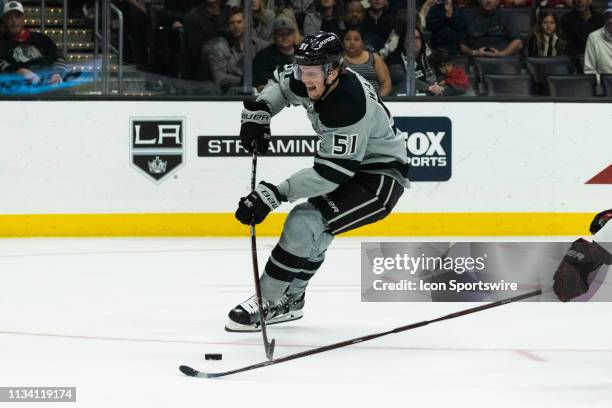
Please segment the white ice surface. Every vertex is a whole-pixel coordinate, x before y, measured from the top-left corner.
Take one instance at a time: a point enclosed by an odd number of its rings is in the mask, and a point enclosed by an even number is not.
[[[227,333],[223,329],[228,310],[253,292],[249,241],[245,239],[59,239],[0,240],[0,386],[77,386],[77,403],[57,403],[52,407],[239,407],[473,407],[612,407],[612,307],[610,303],[532,303],[512,304],[334,351],[219,379],[199,379],[182,376],[177,367],[183,363],[204,371],[221,371],[265,360],[260,335]],[[360,303],[359,239],[337,239],[328,253],[326,263],[309,287],[304,319],[283,326],[271,326],[268,333],[277,340],[276,357],[366,334],[386,330],[476,305],[460,303]],[[276,240],[259,239],[261,268]],[[223,361],[204,361],[204,353],[223,353]],[[17,407],[40,406],[21,402]]]

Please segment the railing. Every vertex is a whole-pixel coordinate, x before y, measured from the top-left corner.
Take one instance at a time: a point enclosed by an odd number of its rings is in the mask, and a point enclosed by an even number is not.
[[[116,6],[112,5],[110,0],[96,0],[95,5],[94,12],[94,81],[96,93],[98,91],[98,67],[100,67],[102,78],[102,84],[101,94],[106,95],[111,95],[110,82],[110,78],[111,68],[109,64],[111,51],[118,55],[117,82],[117,94],[122,95],[123,69],[123,52],[124,44],[123,40],[124,32],[124,20],[123,13]],[[111,12],[116,14],[118,22],[118,49],[111,44]],[[98,62],[100,58],[101,53],[101,66]]]

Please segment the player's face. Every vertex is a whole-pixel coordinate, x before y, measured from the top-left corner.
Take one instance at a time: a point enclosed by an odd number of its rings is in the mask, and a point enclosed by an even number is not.
[[[305,84],[308,94],[309,98],[313,100],[317,100],[321,98],[325,90],[325,74],[322,66],[300,66],[299,68],[301,72],[301,81]]]
[[[3,16],[7,32],[11,35],[15,36],[20,34],[23,29],[25,20],[24,14],[23,14],[18,11],[11,11]]]

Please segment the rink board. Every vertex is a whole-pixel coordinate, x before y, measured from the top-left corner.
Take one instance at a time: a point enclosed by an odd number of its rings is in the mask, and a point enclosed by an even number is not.
[[[0,203],[0,236],[220,236],[247,235],[248,230],[232,219],[237,199],[249,191],[250,157],[231,157],[234,145],[227,149],[230,157],[203,156],[198,154],[198,137],[218,138],[217,148],[239,133],[240,102],[42,101],[38,102],[1,102],[0,131],[6,144],[0,151],[0,180],[5,194]],[[398,204],[396,211],[383,222],[354,231],[354,235],[585,235],[593,214],[611,206],[612,198],[612,140],[609,133],[612,115],[608,104],[592,103],[393,102],[387,104],[398,124],[419,118],[421,124],[443,120],[452,130],[445,137],[445,159],[450,165],[440,180],[414,182]],[[259,159],[258,178],[277,183],[295,171],[312,165],[312,156],[300,155],[299,148],[288,146],[286,153],[294,157],[263,157]],[[272,134],[299,139],[315,135],[301,107],[286,109],[272,120]],[[145,132],[135,136],[135,124],[180,122],[180,146],[171,146],[173,132],[168,133],[163,145]],[[260,235],[277,235],[291,205],[285,204],[257,229]],[[403,129],[408,135],[433,133],[427,128]],[[428,150],[417,141],[412,150]],[[160,165],[167,160],[168,169]]]

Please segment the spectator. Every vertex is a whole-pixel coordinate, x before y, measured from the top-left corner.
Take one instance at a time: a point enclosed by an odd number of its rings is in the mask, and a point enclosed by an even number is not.
[[[272,25],[275,15],[273,10],[267,6],[266,0],[251,0],[251,4],[253,17],[253,30],[255,35],[261,39],[270,42],[272,34]],[[226,4],[230,10],[235,8],[240,9],[244,8],[242,0],[227,0]]]
[[[118,7],[121,11],[125,19],[125,41],[124,62],[129,63],[135,63],[139,69],[144,69],[148,61],[148,45],[147,30],[149,23],[144,2],[140,0],[118,0]]]
[[[418,20],[419,26],[424,30],[429,27],[426,27],[426,20],[431,9],[433,7],[438,3],[438,0],[425,0],[421,6],[418,10]]]
[[[360,26],[363,22],[365,15],[365,10],[360,0],[349,0],[346,6],[346,10],[344,20],[346,26]]]
[[[415,31],[415,63],[414,67],[415,75],[415,88],[417,94],[441,95],[443,89],[436,83],[437,79],[433,67],[429,59],[431,51],[424,41],[421,30],[418,27]],[[396,51],[389,56],[389,69],[393,87],[392,95],[401,95],[406,93],[407,73],[407,63],[406,52],[408,48],[408,36],[402,36],[401,41],[402,47],[398,47]]]
[[[306,15],[316,11],[315,6],[315,0],[279,0],[277,9],[279,14],[284,15],[294,20],[297,25],[296,27],[303,27],[304,20]]]
[[[161,16],[161,24],[168,29],[178,29],[183,28],[186,14],[198,5],[199,0],[166,0],[164,6],[164,10]]]
[[[0,73],[15,73],[22,76],[31,84],[45,83],[50,84],[57,84],[62,82],[67,70],[64,60],[55,43],[45,34],[31,31],[24,27],[25,19],[23,5],[17,1],[4,2],[2,18],[5,26],[5,31],[0,44]],[[47,78],[40,78],[40,71],[51,68],[51,76]]]
[[[505,8],[513,8],[528,7],[532,7],[533,5],[533,0],[500,0],[500,7]]]
[[[519,31],[513,22],[505,15],[500,12],[499,7],[499,0],[479,0],[480,7],[466,10],[467,33],[465,39],[460,45],[461,53],[475,57],[504,57],[516,54],[522,47]]]
[[[566,41],[559,35],[556,15],[554,13],[542,11],[539,17],[539,21],[530,34],[528,42],[528,56],[538,57],[549,56],[557,56],[564,55],[566,47]]]
[[[573,0],[541,0],[539,4],[539,7],[544,8],[558,8],[573,7]]]
[[[185,66],[183,69],[183,78],[202,81],[212,81],[212,74],[205,54],[202,52],[204,44],[209,41],[220,37],[222,32],[228,30],[226,25],[228,10],[221,6],[221,0],[202,0],[198,6],[186,14],[185,19],[185,40],[186,44],[185,55]]]
[[[296,29],[294,22],[288,17],[282,15],[275,18],[273,25],[273,44],[259,51],[256,55],[253,62],[253,84],[258,91],[262,89],[270,78],[272,78],[275,67],[293,63]]]
[[[573,10],[563,15],[560,22],[561,30],[567,41],[567,53],[570,55],[584,54],[587,40],[589,34],[603,26],[604,22],[603,16],[595,11],[592,5],[592,0],[575,0]]]
[[[597,30],[590,34],[587,40],[584,65],[584,70],[585,74],[612,74],[612,2],[610,2],[603,15],[605,21],[604,25],[601,29]]]
[[[308,13],[305,17],[303,29],[304,36],[305,35],[319,31],[333,32],[341,38],[346,28],[343,19],[343,13],[342,0],[316,0],[316,12]]]
[[[440,73],[443,79],[437,83],[443,89],[439,95],[444,96],[475,95],[470,85],[469,79],[466,72],[460,67],[454,65],[451,58],[446,50],[438,50],[432,54],[431,59],[435,66],[436,70]]]
[[[253,15],[253,28],[256,36],[265,41],[270,42],[272,38],[272,26],[275,15],[273,11],[267,7],[266,0],[251,0]]]
[[[394,27],[394,17],[391,13],[387,11],[387,0],[369,0],[370,6],[366,13],[361,27],[365,37],[376,50],[383,48],[388,37]]]
[[[364,42],[359,29],[355,28],[349,28],[344,35],[345,59],[345,64],[370,82],[379,96],[388,96],[391,90],[391,81],[388,67],[382,58],[377,54],[366,50]]]
[[[240,86],[242,82],[243,70],[243,63],[244,43],[243,39],[244,29],[244,23],[243,14],[240,9],[232,9],[229,14],[228,21],[228,35],[212,41],[204,48],[208,50],[212,73],[215,83],[219,86],[223,93],[227,93],[229,88]],[[255,36],[251,40],[251,45],[254,53],[267,46],[267,42]]]
[[[450,56],[460,55],[460,44],[467,30],[467,24],[465,18],[463,9],[455,5],[453,0],[446,0],[433,6],[427,17],[427,28],[432,34],[430,42],[433,48],[446,50]]]

